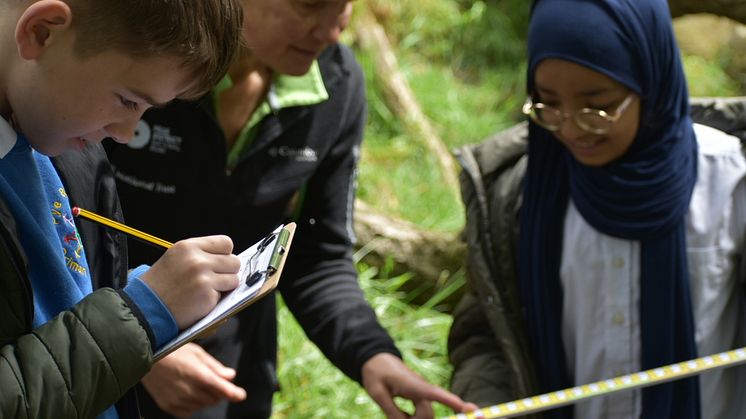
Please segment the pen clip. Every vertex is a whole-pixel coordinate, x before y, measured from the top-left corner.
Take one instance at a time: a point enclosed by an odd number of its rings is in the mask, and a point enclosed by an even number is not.
[[[279,233],[271,256],[268,268],[269,274],[272,275],[279,269],[279,266],[283,256],[286,252],[286,248],[290,235],[289,229],[282,228]]]
[[[265,271],[258,271],[251,273],[253,274],[248,275],[245,282],[247,287],[250,287],[254,285],[264,278],[263,277],[267,274],[267,273],[266,269]]]

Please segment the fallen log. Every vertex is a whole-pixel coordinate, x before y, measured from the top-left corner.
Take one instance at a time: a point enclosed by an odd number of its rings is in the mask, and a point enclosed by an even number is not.
[[[435,232],[424,230],[409,222],[376,212],[362,201],[357,200],[355,206],[355,222],[354,227],[359,246],[357,252],[361,261],[371,266],[382,267],[391,264],[390,276],[408,274],[412,277],[407,283],[404,290],[418,295],[413,302],[419,304],[424,304],[438,292],[463,276],[465,255],[465,245],[456,233]],[[460,289],[438,303],[439,309],[449,312],[461,294]]]

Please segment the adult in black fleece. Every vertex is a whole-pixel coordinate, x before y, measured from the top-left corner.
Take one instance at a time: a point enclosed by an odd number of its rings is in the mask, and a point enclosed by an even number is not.
[[[179,103],[147,113],[130,145],[108,144],[107,152],[115,168],[124,213],[129,224],[169,240],[211,232],[228,234],[241,251],[283,222],[297,221],[297,233],[278,289],[309,337],[337,367],[353,379],[361,383],[389,417],[405,417],[393,403],[394,395],[411,399],[422,417],[432,416],[431,401],[444,403],[459,411],[466,407],[458,397],[426,382],[401,363],[400,354],[361,292],[352,258],[352,212],[357,164],[366,115],[366,104],[363,75],[350,50],[336,43],[349,18],[352,5],[346,0],[315,2],[288,0],[244,0],[246,51],[215,91],[197,103]],[[279,388],[275,373],[277,332],[275,298],[265,298],[223,326],[216,336],[201,342],[202,348],[191,344],[158,364],[143,382],[153,400],[146,396],[144,417],[188,416],[204,418],[269,418],[273,392]],[[131,242],[130,263],[144,263],[158,257],[158,250]]]

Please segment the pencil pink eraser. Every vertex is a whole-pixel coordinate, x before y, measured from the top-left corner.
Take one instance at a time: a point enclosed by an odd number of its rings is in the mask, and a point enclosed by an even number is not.
[[[73,216],[79,216],[80,212],[80,208],[76,206],[72,208],[72,212]]]

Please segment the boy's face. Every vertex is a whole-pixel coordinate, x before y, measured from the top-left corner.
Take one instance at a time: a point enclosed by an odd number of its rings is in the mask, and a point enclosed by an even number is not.
[[[35,149],[43,154],[54,156],[71,149],[82,149],[89,143],[98,143],[108,136],[123,144],[133,137],[136,125],[145,110],[154,105],[162,105],[174,99],[188,87],[186,71],[179,68],[179,63],[175,58],[155,57],[144,59],[135,59],[120,53],[108,51],[81,60],[72,52],[72,36],[67,39],[55,39],[36,59],[22,60],[13,73],[8,86],[8,100],[13,113],[14,122]]]
[[[301,75],[306,73],[313,62],[328,45],[337,42],[340,34],[347,26],[350,18],[352,3],[348,0],[244,0],[244,36],[252,56],[278,73],[293,75]]]
[[[630,94],[630,90],[618,82],[603,74],[572,62],[558,59],[545,59],[536,68],[534,75],[535,95],[534,100],[557,109],[566,114],[564,121],[559,129],[553,132],[554,136],[566,147],[577,161],[588,166],[602,166],[615,160],[624,155],[634,141],[640,122],[640,97],[632,92],[632,100],[616,122],[612,123],[608,132],[604,134],[594,134],[580,128],[573,118],[566,116],[583,108],[599,109],[612,114]]]

